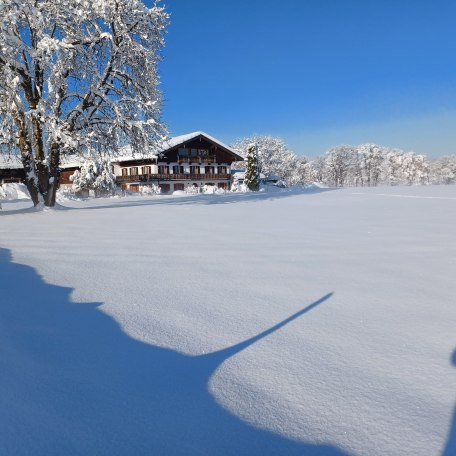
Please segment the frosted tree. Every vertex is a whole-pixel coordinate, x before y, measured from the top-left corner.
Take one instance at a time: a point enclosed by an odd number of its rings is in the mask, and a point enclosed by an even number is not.
[[[402,171],[405,181],[406,185],[422,185],[428,183],[429,179],[429,166],[426,157],[423,155],[417,154],[413,152],[409,152],[404,154],[402,164]]]
[[[310,171],[310,178],[312,182],[327,183],[327,172],[326,161],[324,156],[319,156],[314,159],[309,163]]]
[[[413,152],[405,152],[399,149],[393,149],[388,152],[384,165],[383,176],[383,180],[386,184],[393,185],[421,185],[429,183],[429,165],[426,156],[417,154]]]
[[[404,152],[399,149],[389,149],[385,154],[385,159],[383,163],[382,170],[382,181],[384,184],[393,186],[402,184],[404,182],[403,169],[403,160]]]
[[[356,172],[357,181],[354,185],[377,186],[380,180],[382,172],[382,166],[386,155],[385,153],[385,149],[380,146],[373,144],[363,144],[356,147],[357,161],[357,174]]]
[[[437,159],[432,162],[430,166],[430,178],[432,183],[437,184],[456,184],[456,154],[451,156],[444,156]]]
[[[106,156],[102,157],[97,155],[92,156],[84,159],[81,164],[80,169],[76,171],[71,177],[73,192],[79,192],[85,190],[93,190],[96,196],[109,193],[114,193],[117,187],[116,184],[116,178],[112,170],[110,158]]]
[[[260,183],[259,179],[258,158],[257,159],[256,144],[251,144],[248,148],[246,159],[246,165],[244,181],[245,185],[252,191],[258,191]]]
[[[289,181],[290,185],[305,185],[309,184],[313,181],[312,170],[311,165],[308,160],[305,156],[297,157],[294,163],[294,168],[291,174]]]
[[[237,141],[232,147],[241,156],[246,157],[249,148],[251,144],[256,144],[258,149],[258,163],[259,171],[267,176],[276,176],[285,181],[289,182],[295,170],[296,155],[291,151],[282,139],[269,136],[252,135],[254,136]],[[242,169],[246,166],[245,162],[233,163],[233,169]]]
[[[161,120],[161,98],[157,68],[168,18],[164,8],[155,3],[150,9],[140,0],[75,0],[71,1],[53,0],[1,0],[0,5],[0,104],[0,143],[13,144],[19,151],[26,174],[26,183],[35,206],[41,201],[48,206],[54,205],[59,176],[60,156],[86,152],[96,146],[115,154],[123,144],[131,143],[133,150],[154,152],[166,133]]]
[[[343,187],[345,183],[353,164],[353,157],[357,154],[353,146],[343,145],[334,148],[328,151],[325,158],[326,170],[326,174],[330,184],[339,187]]]

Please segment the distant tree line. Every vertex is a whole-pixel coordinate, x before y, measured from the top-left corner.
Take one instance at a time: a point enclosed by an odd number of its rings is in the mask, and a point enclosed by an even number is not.
[[[374,144],[362,144],[357,146],[343,145],[332,148],[322,156],[317,157],[311,160],[304,156],[298,156],[286,145],[282,139],[269,136],[256,135],[238,141],[232,146],[241,156],[246,156],[248,148],[254,143],[258,149],[258,165],[260,172],[267,176],[274,175],[291,185],[305,185],[315,182],[333,187],[356,186],[445,184],[456,184],[456,155],[443,156],[433,160],[429,159],[424,155]],[[245,162],[238,162],[233,164],[233,168],[241,169],[245,168]]]

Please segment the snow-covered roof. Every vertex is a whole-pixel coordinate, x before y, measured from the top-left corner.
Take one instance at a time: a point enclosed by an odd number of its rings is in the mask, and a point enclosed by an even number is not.
[[[62,155],[60,161],[60,168],[62,169],[73,168],[77,168],[81,166],[82,164],[83,158],[77,155],[69,155],[71,156]]]
[[[0,152],[0,169],[19,169],[23,168],[23,165],[19,155],[9,154],[1,154]]]
[[[202,131],[197,131],[187,134],[176,136],[165,141],[158,147],[158,154],[165,152],[173,148],[202,136],[208,140],[218,145],[222,148],[235,155],[241,160],[242,159],[232,148],[215,138]],[[122,150],[121,155],[112,160],[115,163],[136,160],[143,158],[144,159],[158,158],[157,154],[141,154],[132,152],[131,146],[125,146]]]
[[[227,145],[215,138],[202,131],[197,131],[195,132],[178,136],[172,138],[167,141],[163,142],[162,147],[163,151],[170,149],[179,145],[197,138],[202,136],[211,141],[219,145],[232,153],[237,155],[235,151]]]
[[[141,159],[152,159],[157,158],[157,154],[137,153],[134,154],[130,145],[127,145],[121,149],[121,153],[120,155],[113,158],[112,162],[117,163],[128,161],[131,161]]]

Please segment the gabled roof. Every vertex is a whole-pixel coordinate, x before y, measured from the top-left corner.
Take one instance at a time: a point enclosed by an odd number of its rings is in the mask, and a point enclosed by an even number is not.
[[[242,161],[245,159],[240,156],[230,147],[222,142],[202,131],[198,131],[187,134],[176,136],[165,141],[158,147],[158,154],[164,153],[171,149],[175,148],[195,139],[197,139],[201,137],[217,145],[222,149],[232,155],[234,155],[235,161]],[[133,153],[130,145],[127,145],[122,150],[122,154],[113,159],[114,164],[126,161],[131,161],[141,159],[146,159],[157,158],[157,154],[145,154]]]
[[[197,131],[192,133],[191,133],[174,137],[167,141],[162,144],[162,151],[164,152],[168,150],[184,144],[188,142],[201,137],[214,143],[218,145],[222,149],[231,154],[235,156],[236,161],[242,161],[245,159],[238,155],[232,148],[215,138],[202,131]]]

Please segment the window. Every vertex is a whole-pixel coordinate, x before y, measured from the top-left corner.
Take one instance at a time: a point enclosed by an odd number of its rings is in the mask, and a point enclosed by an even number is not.
[[[130,169],[130,175],[133,176],[137,176],[138,174],[138,167],[133,167],[131,168]]]
[[[149,166],[145,166],[143,167],[142,168],[142,174],[147,175],[151,174],[151,167]]]
[[[170,184],[160,184],[159,186],[161,190],[161,193],[169,193],[170,191]]]
[[[226,189],[227,188],[227,184],[225,183],[218,183],[218,188],[222,189]]]
[[[173,166],[173,174],[184,174],[184,167],[182,166]]]
[[[183,148],[179,148],[178,151],[178,156],[181,157],[188,157],[189,155],[189,149]]]
[[[196,158],[198,155],[198,149],[191,149],[191,156],[192,158]]]
[[[208,155],[208,151],[204,149],[199,149],[198,151],[200,156],[202,157],[206,157]]]
[[[184,184],[182,183],[178,183],[174,184],[174,191],[180,190],[183,191],[184,189]]]
[[[212,166],[206,166],[205,169],[205,173],[208,174],[214,174],[215,170],[214,172],[214,167]]]
[[[169,166],[163,165],[159,165],[158,168],[158,172],[159,174],[168,175],[169,173]]]
[[[122,168],[122,176],[128,176],[128,169],[126,168]]]
[[[218,166],[218,174],[227,174],[227,167],[225,166]]]
[[[200,173],[200,167],[198,166],[190,166],[190,174],[195,174],[199,175]]]

